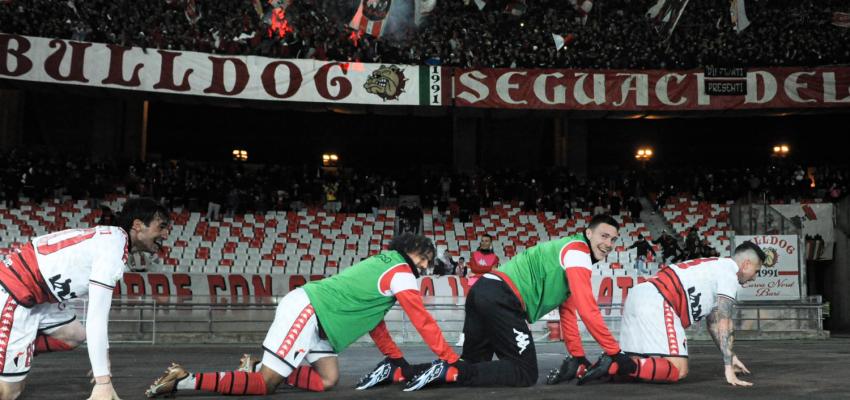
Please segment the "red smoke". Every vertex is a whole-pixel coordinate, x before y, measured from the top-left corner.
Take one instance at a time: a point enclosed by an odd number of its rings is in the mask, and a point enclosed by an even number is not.
[[[359,42],[361,35],[359,31],[352,31],[352,32],[349,36],[349,40],[352,42],[355,47],[358,47]]]
[[[285,37],[288,32],[294,31],[287,21],[284,8],[279,7],[272,10],[271,23],[268,33],[270,38],[275,34],[276,34],[281,38]]]

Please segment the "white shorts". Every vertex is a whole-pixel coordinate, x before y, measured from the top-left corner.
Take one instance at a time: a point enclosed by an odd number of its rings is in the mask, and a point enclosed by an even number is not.
[[[275,318],[263,343],[264,353],[262,363],[282,376],[286,377],[306,359],[307,363],[312,363],[324,357],[337,356],[328,340],[320,338],[318,320],[308,297],[303,289],[298,288],[288,294],[282,299],[277,308]]]
[[[620,337],[620,346],[624,352],[647,356],[663,356],[684,357],[688,356],[686,336],[680,320],[674,310],[664,299],[653,284],[645,282],[638,285],[630,291],[624,306]]]
[[[20,306],[7,292],[4,288],[0,287],[0,303],[3,307],[0,313],[0,374],[0,380],[7,382],[19,382],[24,380],[30,369],[34,348],[34,340],[39,333],[48,334],[76,320],[76,315],[70,307],[66,307],[65,303],[49,303],[39,304],[31,308]]]

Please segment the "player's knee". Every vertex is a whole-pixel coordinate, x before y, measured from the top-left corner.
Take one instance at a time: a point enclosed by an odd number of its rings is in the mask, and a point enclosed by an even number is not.
[[[520,375],[520,379],[517,386],[523,387],[527,387],[535,385],[538,379],[538,370],[536,366],[524,368]]]
[[[334,375],[325,376],[321,376],[323,385],[324,386],[324,390],[328,390],[332,388],[337,385],[339,378],[338,374],[332,374]]]
[[[4,384],[0,384],[0,400],[13,400],[17,399],[20,395],[23,389],[21,385],[11,385],[3,383]]]
[[[275,381],[265,380],[264,382],[266,386],[266,393],[274,393],[282,381]]]
[[[84,334],[82,338],[76,337],[68,338],[63,340],[64,343],[73,349],[78,347],[85,342],[85,337]]]
[[[67,345],[72,348],[78,347],[86,341],[86,332],[84,327],[77,321],[73,322],[54,331],[49,333],[50,336],[65,343]]]
[[[681,380],[687,377],[689,370],[688,371],[688,366],[687,364],[683,364],[683,365],[678,367],[679,371],[679,380]]]
[[[687,376],[689,371],[687,359],[683,358],[668,358],[672,365],[675,367],[679,374],[679,380],[683,379]]]
[[[19,391],[14,391],[10,392],[4,392],[0,393],[0,400],[15,400],[20,396],[21,392]]]
[[[267,393],[273,393],[277,388],[280,384],[284,382],[286,378],[280,375],[280,374],[264,365],[263,365],[259,371],[262,376],[265,384],[266,384]]]

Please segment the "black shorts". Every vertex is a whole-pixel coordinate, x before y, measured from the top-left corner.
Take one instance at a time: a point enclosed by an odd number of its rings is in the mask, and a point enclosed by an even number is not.
[[[471,364],[469,376],[460,378],[463,383],[475,386],[530,386],[537,382],[538,371],[535,346],[521,302],[506,282],[489,278],[490,275],[485,275],[475,283],[467,297],[465,309],[464,340],[462,359]],[[493,361],[493,354],[499,357],[499,361]]]

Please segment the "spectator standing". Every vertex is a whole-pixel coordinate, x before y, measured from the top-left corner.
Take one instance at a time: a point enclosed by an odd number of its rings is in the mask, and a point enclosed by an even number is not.
[[[634,196],[631,196],[628,201],[628,206],[632,219],[636,222],[641,222],[640,214],[643,209],[642,205],[640,203],[639,199]]]
[[[696,228],[691,228],[685,240],[685,252],[683,256],[683,260],[687,260],[691,259],[698,258],[698,249],[699,239],[697,235]]]
[[[638,241],[637,241],[629,247],[629,249],[636,248],[637,250],[637,258],[635,264],[636,269],[643,275],[648,275],[650,272],[647,266],[647,260],[650,254],[651,255],[655,256],[655,252],[652,247],[652,244],[648,242],[643,235],[638,235]]]
[[[682,252],[682,250],[676,238],[671,235],[665,230],[664,230],[660,239],[660,243],[662,247],[662,254],[663,262],[666,263],[675,261]]]

